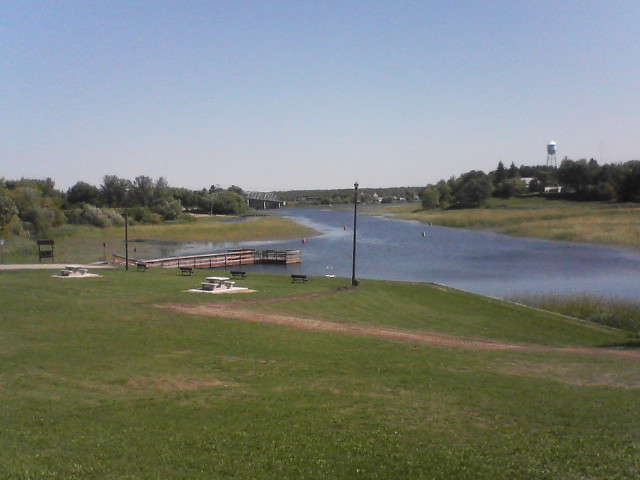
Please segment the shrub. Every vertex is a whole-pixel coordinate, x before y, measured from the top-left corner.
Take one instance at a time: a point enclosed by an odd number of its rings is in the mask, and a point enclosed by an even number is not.
[[[137,223],[154,224],[158,224],[162,222],[162,217],[159,215],[153,212],[147,207],[138,206],[133,208],[129,209],[129,213],[130,219]]]
[[[112,225],[115,226],[123,226],[125,222],[123,216],[118,212],[114,209],[110,208],[104,208],[102,211],[109,219]]]
[[[112,223],[110,217],[104,213],[101,209],[92,205],[86,204],[82,206],[82,211],[80,217],[82,223],[86,223],[102,228],[106,228],[112,226]]]
[[[154,209],[157,214],[161,215],[164,220],[174,220],[179,217],[183,210],[181,203],[177,200],[167,200],[157,205]]]

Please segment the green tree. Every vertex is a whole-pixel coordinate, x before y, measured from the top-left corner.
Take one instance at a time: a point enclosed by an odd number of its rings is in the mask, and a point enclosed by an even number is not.
[[[493,196],[501,198],[509,198],[520,195],[524,194],[526,190],[526,186],[520,179],[516,178],[511,178],[504,181],[497,185],[494,192],[493,191]]]
[[[244,191],[241,187],[235,185],[231,185],[227,190],[227,191],[232,192],[234,192],[242,196],[245,196],[246,198],[246,195]]]
[[[436,186],[437,189],[440,196],[439,199],[439,203],[440,207],[445,208],[449,206],[453,202],[452,191],[452,187],[445,181],[441,179]]]
[[[128,207],[130,203],[130,196],[132,189],[132,184],[129,180],[120,178],[114,175],[108,175],[103,178],[103,184],[100,189],[103,202],[106,206],[118,208]]]
[[[627,163],[624,168],[621,180],[618,189],[618,197],[621,202],[640,202],[640,161],[633,161]]]
[[[239,215],[246,212],[248,208],[245,198],[241,195],[235,192],[226,191],[214,195],[212,199],[212,212],[218,214],[222,214]]]
[[[145,176],[139,176],[134,179],[132,186],[131,199],[132,197],[132,205],[137,206],[149,207],[153,205],[154,201],[155,185],[151,177]]]
[[[507,179],[507,174],[506,170],[502,161],[499,161],[493,178],[493,184],[496,186],[503,182]]]
[[[67,199],[70,204],[80,204],[84,203],[98,206],[100,202],[100,190],[96,187],[85,182],[79,181],[67,191]]]
[[[4,179],[0,178],[0,236],[4,237],[10,234],[15,234],[20,233],[21,229],[20,220],[18,216],[18,209],[13,199],[8,196],[6,192],[5,182]]]
[[[455,198],[458,203],[465,206],[479,206],[485,200],[490,197],[493,191],[493,186],[490,177],[482,172],[479,172],[479,175],[475,174],[467,177],[460,186],[456,189]]]
[[[440,191],[435,187],[428,187],[421,193],[421,203],[423,208],[428,210],[435,209],[439,207],[440,195]]]

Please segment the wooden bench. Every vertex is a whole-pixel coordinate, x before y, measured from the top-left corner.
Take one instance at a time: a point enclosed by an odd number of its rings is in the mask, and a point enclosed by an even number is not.
[[[230,271],[230,276],[231,274],[232,278],[246,278],[247,276],[245,271]]]
[[[179,267],[180,271],[180,274],[183,275],[187,275],[187,273],[190,277],[193,273],[193,267],[189,267],[181,266]]]
[[[146,270],[148,267],[146,263],[142,262],[136,262],[137,271],[146,271]]]
[[[301,282],[307,282],[307,275],[296,274],[292,274],[291,276],[292,280],[292,283]]]

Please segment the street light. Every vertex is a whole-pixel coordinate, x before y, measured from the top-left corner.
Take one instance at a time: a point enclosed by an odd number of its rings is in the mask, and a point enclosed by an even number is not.
[[[353,245],[352,268],[352,286],[358,286],[359,282],[356,278],[355,272],[356,266],[356,244],[357,222],[357,213],[358,193],[358,189],[359,185],[356,181],[354,184],[354,217],[353,240]]]
[[[129,259],[128,238],[128,214],[124,212],[125,226],[125,270],[128,271],[129,269]]]

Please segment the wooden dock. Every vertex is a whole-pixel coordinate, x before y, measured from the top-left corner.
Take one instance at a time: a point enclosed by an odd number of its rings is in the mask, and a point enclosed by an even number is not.
[[[203,269],[211,269],[264,263],[267,264],[290,264],[301,263],[301,250],[263,250],[261,251],[253,249],[232,249],[227,252],[169,257],[153,259],[137,259],[129,258],[129,265],[134,266],[141,264],[151,267],[171,268],[184,267],[189,267]],[[123,255],[112,254],[112,264],[125,265],[126,259]]]

